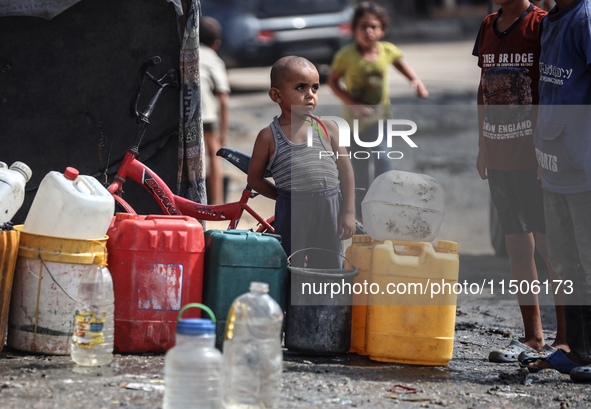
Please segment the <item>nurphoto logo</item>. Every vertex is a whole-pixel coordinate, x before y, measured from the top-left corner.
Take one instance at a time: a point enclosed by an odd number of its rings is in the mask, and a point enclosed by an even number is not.
[[[417,132],[417,126],[414,121],[402,119],[378,119],[377,133],[375,139],[371,141],[362,140],[359,136],[359,119],[353,119],[353,131],[352,133],[348,122],[343,118],[336,116],[314,116],[306,114],[308,118],[306,121],[313,125],[308,128],[307,135],[307,143],[309,147],[313,146],[313,131],[315,127],[321,138],[328,139],[328,134],[323,121],[333,121],[338,128],[339,146],[346,147],[351,147],[351,135],[353,135],[353,142],[358,146],[362,148],[374,148],[382,146],[385,137],[387,149],[393,148],[393,139],[399,137],[412,148],[419,148],[410,137]],[[385,155],[390,159],[402,159],[404,155],[401,151],[379,150],[363,150],[352,153],[348,153],[349,158],[359,159],[363,160],[368,159],[373,155],[377,155],[378,159],[381,155]],[[325,151],[320,153],[320,156],[339,156],[339,152]]]

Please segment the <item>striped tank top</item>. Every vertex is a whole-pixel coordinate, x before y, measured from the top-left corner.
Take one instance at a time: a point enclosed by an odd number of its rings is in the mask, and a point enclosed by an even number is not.
[[[333,152],[321,138],[317,130],[313,129],[313,146],[309,147],[307,143],[295,144],[288,140],[282,131],[277,116],[270,125],[275,143],[275,151],[267,167],[272,175],[277,188],[284,191],[301,192],[319,191],[331,189],[339,186],[338,172],[335,155],[320,154],[323,152]]]

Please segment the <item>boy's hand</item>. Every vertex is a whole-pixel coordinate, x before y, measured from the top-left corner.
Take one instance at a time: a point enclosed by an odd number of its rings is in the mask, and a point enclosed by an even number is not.
[[[412,87],[416,92],[418,97],[421,98],[428,98],[429,94],[428,95],[428,91],[420,79],[415,79],[411,81],[411,85]]]
[[[486,170],[484,157],[484,153],[480,149],[478,153],[476,167],[479,174],[482,180],[484,180],[488,179],[488,176]]]
[[[346,240],[350,238],[354,235],[356,231],[356,227],[354,214],[343,214],[339,221],[339,231],[341,240]]]

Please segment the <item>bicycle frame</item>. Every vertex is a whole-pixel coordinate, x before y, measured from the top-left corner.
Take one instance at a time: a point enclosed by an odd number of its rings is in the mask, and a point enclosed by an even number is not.
[[[137,135],[126,153],[113,181],[107,188],[117,202],[129,213],[136,214],[135,210],[122,197],[123,191],[122,187],[127,177],[144,187],[156,201],[164,214],[173,215],[185,215],[206,221],[229,221],[228,229],[236,229],[244,210],[255,218],[260,224],[258,231],[267,230],[271,235],[275,232],[270,223],[255,212],[248,204],[248,200],[255,195],[247,184],[239,201],[220,205],[210,205],[197,203],[175,194],[157,174],[137,159],[140,144],[149,122],[149,118],[164,88],[169,87],[173,88],[179,86],[175,74],[170,71],[158,80],[146,70],[151,67],[161,63],[160,57],[153,57],[142,64],[139,72],[130,106],[131,116],[137,120],[138,126]],[[146,77],[158,87],[144,112],[139,111],[137,107],[142,85]]]
[[[251,189],[247,186],[243,191],[239,201],[220,205],[214,205],[200,204],[174,194],[162,179],[152,170],[137,159],[135,154],[128,151],[125,156],[112,184],[107,189],[114,197],[115,201],[119,204],[129,213],[136,214],[133,208],[122,197],[122,187],[127,177],[143,186],[157,202],[164,214],[175,215],[185,215],[193,217],[199,220],[212,221],[229,221],[228,229],[236,229],[244,210],[254,217],[261,226],[258,230],[266,229],[269,233],[274,233],[274,228],[247,204],[252,195]]]

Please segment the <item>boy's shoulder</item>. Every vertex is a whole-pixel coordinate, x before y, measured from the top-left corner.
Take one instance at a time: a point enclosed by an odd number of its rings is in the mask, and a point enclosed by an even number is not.
[[[498,12],[493,12],[495,13],[488,14],[483,20],[481,24],[482,27],[490,26],[498,16]]]
[[[534,18],[537,22],[541,22],[541,21],[548,13],[548,12],[536,6],[535,6],[531,13],[533,20]]]
[[[531,10],[523,19],[532,19],[538,23],[548,14],[547,11],[543,10],[537,6],[533,6]],[[482,27],[491,27],[496,19],[502,11],[502,10],[495,12],[488,15],[484,18],[481,24]]]
[[[264,141],[268,141],[273,139],[273,133],[270,125],[269,125],[264,128],[260,130],[257,136],[257,139],[260,139]]]

